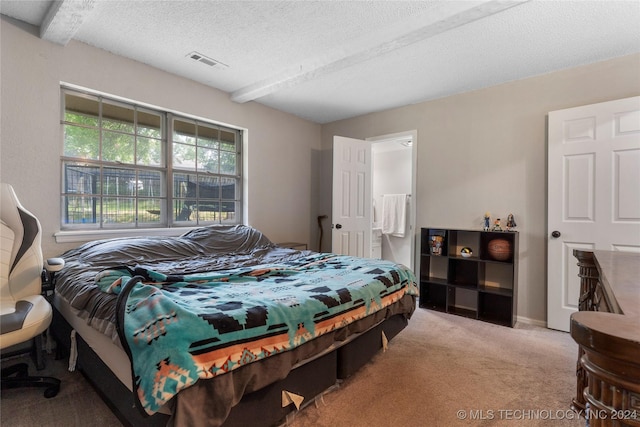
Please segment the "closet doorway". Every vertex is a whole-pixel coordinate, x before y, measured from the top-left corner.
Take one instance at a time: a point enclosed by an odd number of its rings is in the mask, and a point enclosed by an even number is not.
[[[372,144],[372,210],[371,214],[372,228],[372,253],[376,256],[378,251],[381,258],[405,265],[414,270],[416,231],[416,183],[417,131],[408,131],[389,135],[367,138]],[[392,195],[406,195],[405,222],[404,233],[390,233],[388,216],[386,223],[387,227],[383,227],[384,216],[390,213],[382,211],[387,194],[387,207]]]

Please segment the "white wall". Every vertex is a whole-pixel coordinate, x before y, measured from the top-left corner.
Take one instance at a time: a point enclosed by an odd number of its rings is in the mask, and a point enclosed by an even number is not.
[[[546,116],[549,111],[633,96],[640,95],[640,55],[636,54],[603,62],[504,84],[494,87],[327,124],[322,127],[322,155],[320,211],[331,214],[331,143],[333,135],[363,139],[378,135],[391,134],[417,128],[418,144],[416,203],[417,207],[416,233],[422,227],[440,227],[481,229],[484,211],[503,218],[511,211],[515,216],[520,234],[519,267],[518,315],[535,321],[546,322],[546,144]]]
[[[0,179],[13,185],[22,203],[40,219],[43,227],[43,245],[45,256],[54,256],[77,244],[56,244],[53,235],[60,227],[60,157],[62,146],[60,118],[60,83],[65,82],[144,103],[248,129],[248,167],[244,174],[248,184],[246,203],[248,221],[274,241],[298,241],[312,243],[317,226],[315,217],[320,141],[320,125],[254,103],[238,104],[230,101],[228,94],[84,44],[72,41],[65,47],[39,39],[36,27],[16,22],[3,16],[0,22],[1,83],[0,162]]]

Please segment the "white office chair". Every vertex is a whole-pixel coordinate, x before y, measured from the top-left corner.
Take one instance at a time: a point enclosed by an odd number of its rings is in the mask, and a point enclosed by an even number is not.
[[[41,247],[41,229],[39,221],[21,205],[10,185],[1,182],[0,187],[0,351],[3,357],[25,351],[15,351],[19,344],[34,340],[36,351],[36,366],[41,370],[44,366],[42,360],[42,334],[50,325],[52,318],[52,307],[43,295],[43,278],[52,277],[43,273],[43,257]],[[27,364],[21,363],[2,369],[1,389],[21,387],[46,387],[44,394],[47,398],[55,396],[60,388],[60,380],[50,377],[28,377]],[[58,265],[52,270],[59,270],[63,265]]]

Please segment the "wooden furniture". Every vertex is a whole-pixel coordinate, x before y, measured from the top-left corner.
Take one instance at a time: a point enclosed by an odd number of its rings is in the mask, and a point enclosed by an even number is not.
[[[513,327],[516,321],[517,309],[517,288],[518,232],[513,232],[443,229],[444,228],[422,228],[421,233],[420,278],[420,307],[459,315],[502,325]],[[471,256],[464,257],[461,252],[463,248],[471,248]]]
[[[298,250],[307,250],[309,246],[305,243],[297,242],[284,242],[282,243],[278,243],[277,245],[281,247],[286,248]]]
[[[572,406],[586,416],[590,427],[609,426],[640,426],[640,253],[597,250],[593,252],[574,250],[573,254],[578,260],[581,283],[579,311],[571,315],[571,336],[579,346],[577,369],[577,393]]]

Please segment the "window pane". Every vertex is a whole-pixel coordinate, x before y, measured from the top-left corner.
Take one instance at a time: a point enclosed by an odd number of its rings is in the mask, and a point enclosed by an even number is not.
[[[135,198],[107,197],[103,197],[103,207],[102,222],[106,224],[112,223],[113,224],[124,224],[128,223],[132,224],[135,223]]]
[[[219,151],[215,149],[211,149],[199,147],[197,151],[198,156],[198,160],[197,165],[198,171],[207,171],[213,173],[218,173]]]
[[[185,174],[175,173],[173,176],[173,190],[174,202],[173,217],[174,221],[186,221],[193,220],[196,218],[191,215],[196,206],[196,198],[197,176],[194,174]]]
[[[203,199],[220,199],[220,189],[219,178],[217,177],[200,176],[198,180],[198,198],[202,200]]]
[[[152,198],[157,197],[166,198],[165,186],[163,185],[164,181],[164,173],[157,171],[139,171],[138,176],[137,193],[139,197],[148,197]]]
[[[195,123],[178,120],[174,120],[174,124],[173,141],[185,144],[189,144],[196,145],[196,127]]]
[[[188,145],[173,143],[173,164],[174,166],[186,169],[196,170],[196,146]]]
[[[222,195],[220,223],[230,222],[228,223],[233,223],[237,222],[236,213],[239,208],[239,202],[236,201],[239,199],[238,191],[239,187],[237,184],[239,180],[231,178],[221,178],[221,191]]]
[[[235,153],[225,152],[220,152],[220,173],[230,175],[237,175],[236,162],[237,157]]]
[[[236,192],[236,184],[237,180],[229,178],[221,178],[221,198],[227,200],[235,200],[239,199],[238,195]]]
[[[198,179],[197,194],[197,202],[195,206],[190,209],[197,211],[198,221],[215,221],[217,217],[217,213],[219,209],[218,204],[220,194],[219,177],[199,176]]]
[[[136,154],[137,156],[136,163],[141,165],[152,166],[163,166],[162,145],[161,140],[142,137],[137,137],[137,150]]]
[[[220,203],[217,201],[201,201],[198,205],[197,213],[199,222],[220,222]]]
[[[135,171],[127,169],[109,168],[104,168],[103,173],[103,194],[107,195],[122,196],[135,196],[137,189],[143,187],[142,181],[136,179]]]
[[[219,145],[218,140],[218,136],[219,130],[216,128],[205,126],[200,125],[197,129],[198,135],[198,139],[197,144],[202,147],[216,148],[217,149]]]
[[[96,224],[99,216],[99,206],[97,197],[71,196],[62,196],[63,212],[63,218],[62,220],[64,224]]]
[[[237,202],[221,202],[218,201],[214,202],[202,202],[198,205],[197,216],[199,222],[213,222],[217,223],[228,222],[235,222],[236,215],[235,214],[238,205]]]
[[[129,133],[134,133],[134,110],[131,108],[104,102],[102,112],[102,127],[106,129],[119,131]]]
[[[90,165],[84,165],[73,163],[63,163],[63,193],[69,194],[83,195],[100,194],[100,169],[98,166]]]
[[[177,198],[185,198],[189,197],[196,198],[196,187],[197,177],[195,174],[191,174],[173,173],[173,188],[174,192],[173,196]]]
[[[130,164],[134,164],[134,150],[135,144],[133,135],[124,134],[115,132],[103,131],[102,156],[103,161],[118,162]]]
[[[227,151],[231,151],[236,152],[236,132],[233,132],[222,130],[220,132],[221,149]]]
[[[138,199],[138,217],[137,219],[139,223],[155,224],[159,224],[164,222],[164,218],[162,206],[166,203],[166,200],[158,199]]]
[[[142,136],[160,139],[162,136],[161,128],[162,124],[162,120],[160,115],[154,113],[143,111],[138,110],[137,121],[137,134]]]
[[[99,131],[96,129],[84,128],[71,125],[64,125],[64,156],[96,160],[99,158]]]
[[[240,218],[236,214],[236,212],[240,212],[240,202],[232,202],[222,202],[221,210],[221,214],[220,223],[240,223]]]
[[[98,100],[92,97],[82,97],[66,93],[65,96],[65,121],[90,126],[97,127],[99,122],[99,104]]]
[[[184,199],[174,199],[173,219],[175,221],[195,221],[195,215],[193,215],[193,210],[186,204]]]

